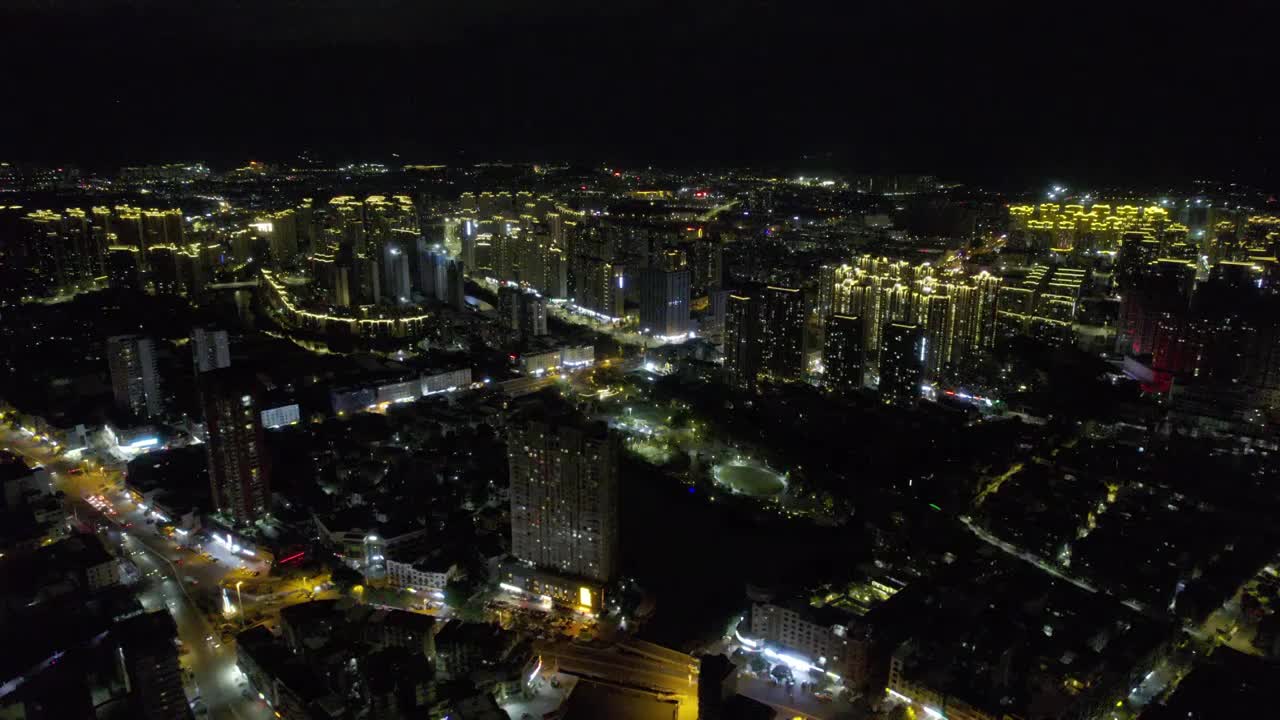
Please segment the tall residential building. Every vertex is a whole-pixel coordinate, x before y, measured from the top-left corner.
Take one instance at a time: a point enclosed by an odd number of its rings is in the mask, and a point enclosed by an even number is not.
[[[512,553],[520,559],[552,571],[609,583],[616,575],[618,543],[618,442],[604,423],[588,421],[559,396],[545,392],[519,399],[509,424],[508,447],[510,478]]]
[[[760,339],[761,333],[759,308],[762,301],[752,292],[729,293],[726,304],[724,331],[724,365],[728,384],[738,389],[753,392],[757,389],[760,369]]]
[[[1136,231],[1123,233],[1115,263],[1114,282],[1119,292],[1124,293],[1138,288],[1149,264],[1153,262],[1159,257],[1161,243],[1150,233]]]
[[[22,218],[23,228],[17,242],[11,246],[10,252],[20,265],[41,279],[49,293],[92,283],[101,274],[104,261],[104,247],[98,243],[102,235],[93,233],[85,211],[78,209],[68,209],[62,214],[47,210],[40,210],[29,213]]]
[[[1015,336],[1028,336],[1051,345],[1064,346],[1074,343],[1073,324],[1084,285],[1087,279],[1087,271],[1073,268],[1034,264],[1025,277],[1015,282],[1007,281],[1000,287],[997,314],[997,335],[1006,340]]]
[[[184,691],[176,641],[177,630],[174,620],[168,612],[155,612],[134,616],[119,622],[110,632],[131,708],[130,716],[145,720],[187,720],[193,717]]]
[[[107,263],[106,271],[109,288],[117,289],[138,290],[142,289],[143,284],[141,272],[141,254],[138,248],[131,246],[112,246],[107,249],[106,259]]]
[[[264,516],[270,509],[270,473],[261,420],[261,388],[253,374],[234,368],[225,368],[200,375],[200,390],[207,437],[206,443],[210,483],[216,509],[236,523],[250,523]]]
[[[151,418],[159,415],[162,409],[161,384],[157,369],[154,343],[150,338],[136,335],[125,335],[108,338],[106,349],[115,403],[120,410],[140,418]]]
[[[891,323],[884,328],[880,366],[879,391],[882,401],[888,404],[910,404],[920,396],[920,387],[924,374],[927,351],[927,343],[921,328],[915,324]]]
[[[448,296],[448,265],[453,262],[441,244],[431,244],[424,238],[418,238],[416,245],[416,256],[414,286],[426,299],[444,303]]]
[[[864,378],[863,326],[861,317],[833,314],[826,324],[823,351],[823,386],[832,391],[847,394],[858,390],[863,386]]]
[[[859,256],[850,263],[824,266],[820,270],[816,311],[821,321],[836,313],[863,318],[864,353],[867,367],[873,374],[879,362],[884,327],[892,321],[921,325],[931,349],[927,362],[930,375],[943,375],[963,367],[992,346],[996,337],[997,302],[1002,280],[984,271],[970,274],[955,270],[941,270],[926,262],[918,265],[869,256]],[[1024,314],[1029,319],[1032,310],[1029,304]]]
[[[499,321],[504,328],[515,331],[518,336],[523,339],[547,335],[547,300],[535,292],[523,290],[507,284],[499,288],[498,307]]]
[[[193,364],[196,374],[204,373],[228,367],[231,365],[230,349],[227,331],[200,328],[196,328],[193,332],[191,342],[193,357]]]
[[[298,217],[293,209],[285,209],[259,216],[251,225],[259,237],[265,240],[270,256],[270,261],[277,267],[288,265],[298,253],[299,243],[299,234]]]
[[[687,268],[672,269],[646,268],[640,272],[640,329],[656,336],[672,338],[685,336],[690,331],[690,274]]]
[[[396,238],[387,242],[381,250],[381,273],[379,284],[383,297],[391,304],[406,304],[410,302],[412,292],[409,265],[409,257],[405,244]],[[407,248],[414,248],[414,244],[409,244]]]
[[[761,370],[776,381],[800,380],[804,372],[804,337],[805,313],[803,293],[797,288],[767,286],[763,292],[760,344]]]

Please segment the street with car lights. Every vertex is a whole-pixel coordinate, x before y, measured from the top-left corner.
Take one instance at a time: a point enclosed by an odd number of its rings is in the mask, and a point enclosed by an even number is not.
[[[225,561],[209,560],[196,551],[185,549],[159,531],[157,524],[148,524],[146,513],[126,498],[119,472],[84,461],[70,461],[48,443],[9,428],[0,429],[0,443],[32,464],[48,468],[58,488],[65,493],[68,509],[80,524],[89,528],[103,527],[106,545],[119,549],[118,558],[137,568],[138,597],[145,611],[167,610],[175,620],[181,645],[180,656],[189,697],[193,702],[198,717],[233,720],[268,720],[275,715],[249,686],[237,667],[234,641],[225,643],[223,630],[236,628],[240,608],[222,624],[212,623],[195,600],[202,593],[221,593],[221,584],[228,578],[243,576],[242,567],[265,574],[270,569],[252,559],[238,558],[241,563],[231,567]]]

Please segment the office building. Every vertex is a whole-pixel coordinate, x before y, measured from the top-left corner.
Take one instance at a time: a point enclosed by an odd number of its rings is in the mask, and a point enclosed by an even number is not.
[[[106,350],[115,404],[119,410],[136,418],[151,418],[160,415],[162,411],[161,383],[157,369],[154,344],[151,338],[133,335],[111,337],[107,341]]]
[[[917,324],[891,323],[885,327],[882,345],[882,354],[879,369],[879,393],[882,401],[888,404],[904,405],[913,403],[920,395],[920,386],[924,376],[927,348],[927,343],[921,328]]]
[[[251,373],[233,368],[225,368],[200,375],[200,391],[206,429],[209,479],[216,509],[230,520],[241,524],[253,522],[270,511],[270,474],[261,415],[261,390],[256,379]]]
[[[604,582],[614,579],[617,567],[618,533],[618,442],[603,423],[589,422],[560,397],[549,393],[541,393],[518,400],[509,424],[508,450],[510,473],[512,552],[517,558],[553,572]]]
[[[227,331],[201,328],[197,328],[193,331],[191,342],[193,357],[193,364],[196,374],[199,374],[228,367],[231,363],[229,342]]]
[[[863,385],[864,361],[863,354],[863,329],[861,317],[833,314],[826,324],[823,348],[823,386],[830,391],[847,394],[859,390]]]

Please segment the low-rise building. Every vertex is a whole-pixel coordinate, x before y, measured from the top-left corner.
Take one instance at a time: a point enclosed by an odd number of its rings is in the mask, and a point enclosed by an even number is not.
[[[429,555],[401,561],[389,558],[386,562],[386,579],[391,585],[429,594],[442,593],[447,583],[460,573],[455,564],[442,557]]]
[[[516,635],[497,626],[485,623],[467,623],[450,619],[435,636],[435,659],[437,672],[443,676],[454,679],[466,677],[482,666],[500,664],[516,644]]]
[[[499,568],[502,589],[538,599],[549,605],[553,603],[570,608],[582,608],[596,613],[603,607],[604,599],[603,585],[595,581],[561,575],[541,570],[524,562],[513,560],[502,564]]]

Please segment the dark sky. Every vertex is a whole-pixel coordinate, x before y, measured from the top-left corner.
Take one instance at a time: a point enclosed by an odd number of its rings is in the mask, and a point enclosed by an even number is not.
[[[144,0],[128,3],[81,0],[9,0],[0,12],[0,157],[52,160],[107,167],[126,162],[191,158],[223,165],[252,157],[273,159],[307,147],[340,159],[385,159],[391,151],[416,160],[564,158],[625,164],[795,164],[808,154],[847,169],[922,171],[981,178],[1050,177],[1097,179],[1223,177],[1270,180],[1269,169],[1280,156],[1277,132],[1275,14],[1265,2],[1197,5],[1022,3],[992,9],[979,3],[702,2],[495,0],[391,2],[387,0]]]

